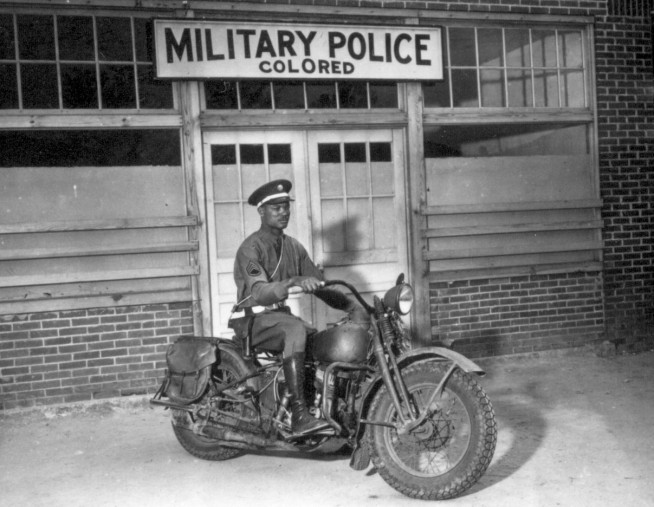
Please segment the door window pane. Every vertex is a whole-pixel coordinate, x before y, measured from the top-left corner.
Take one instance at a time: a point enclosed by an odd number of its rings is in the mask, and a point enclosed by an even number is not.
[[[291,164],[291,144],[270,144],[267,146],[268,150],[268,158],[269,164]]]
[[[259,144],[255,145],[251,144],[242,144],[239,146],[240,150],[240,160],[241,164],[264,164],[264,156],[263,145]]]

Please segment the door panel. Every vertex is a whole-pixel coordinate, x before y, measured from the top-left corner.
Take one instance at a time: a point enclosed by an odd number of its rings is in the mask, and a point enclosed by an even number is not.
[[[307,204],[304,191],[306,187],[304,138],[300,132],[249,132],[207,133],[203,135],[207,197],[207,224],[209,250],[212,321],[212,331],[214,335],[231,336],[232,332],[227,327],[227,322],[233,306],[236,302],[236,288],[233,278],[233,268],[236,251],[243,240],[260,227],[260,219],[255,207],[247,205],[247,198],[258,187],[271,179],[285,178],[293,182],[292,195],[298,196],[292,204],[292,219],[287,230],[288,234],[297,238],[305,245],[310,245]],[[309,298],[299,298],[295,296],[288,302],[295,312],[307,319],[311,317],[311,302]]]
[[[391,287],[400,272],[407,272],[408,266],[403,138],[401,130],[368,131],[354,131],[312,132],[308,134],[311,206],[313,219],[313,247],[314,261],[322,266],[326,279],[343,279],[352,283],[369,297],[373,294],[380,294]],[[314,317],[314,325],[320,327],[339,318],[338,314],[319,302]]]

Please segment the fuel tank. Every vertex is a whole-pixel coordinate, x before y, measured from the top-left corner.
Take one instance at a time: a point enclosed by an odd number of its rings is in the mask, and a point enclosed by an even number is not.
[[[308,338],[307,351],[314,360],[327,363],[340,362],[352,363],[365,361],[367,356],[369,339],[369,323],[359,323],[351,321],[345,321],[325,330],[316,333]]]

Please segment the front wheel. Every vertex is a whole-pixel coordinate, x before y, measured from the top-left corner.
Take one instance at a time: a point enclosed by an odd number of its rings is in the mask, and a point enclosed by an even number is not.
[[[430,361],[414,364],[401,371],[413,405],[419,413],[428,410],[428,415],[424,422],[412,431],[401,435],[394,427],[369,424],[365,434],[373,463],[380,475],[389,485],[409,497],[433,500],[441,500],[457,497],[477,482],[489,465],[496,447],[497,431],[494,414],[490,401],[482,389],[471,376],[458,369],[448,379],[442,392],[430,406],[426,406],[432,394],[448,369],[446,363]],[[374,398],[368,419],[393,425],[401,421],[385,385]]]

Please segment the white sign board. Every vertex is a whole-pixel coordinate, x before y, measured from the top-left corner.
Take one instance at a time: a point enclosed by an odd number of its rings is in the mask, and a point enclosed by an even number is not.
[[[154,20],[156,74],[158,78],[169,79],[333,79],[339,80],[350,79],[402,81],[407,80],[437,80],[443,77],[441,34],[440,28],[428,27],[371,27],[309,24],[291,24],[282,26],[278,24],[226,22],[187,19],[183,20]]]

